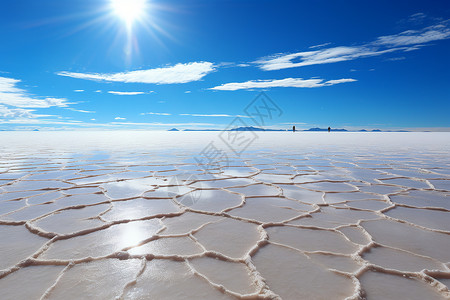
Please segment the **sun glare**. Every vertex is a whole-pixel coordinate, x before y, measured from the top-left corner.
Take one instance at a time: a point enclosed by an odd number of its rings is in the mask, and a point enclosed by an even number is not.
[[[114,12],[117,15],[129,25],[143,17],[145,15],[145,11],[147,4],[147,0],[111,0],[111,5]]]

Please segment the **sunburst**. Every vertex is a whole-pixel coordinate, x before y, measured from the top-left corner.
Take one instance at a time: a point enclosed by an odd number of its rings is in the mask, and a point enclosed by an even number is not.
[[[145,18],[147,14],[148,4],[146,0],[111,0],[111,7],[114,13],[127,24],[130,28],[135,22],[140,21]]]

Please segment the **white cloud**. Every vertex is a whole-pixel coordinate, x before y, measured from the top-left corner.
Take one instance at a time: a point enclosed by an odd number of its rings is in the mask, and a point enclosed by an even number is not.
[[[180,64],[182,63],[172,66],[145,70],[141,70],[111,74],[89,73],[61,72],[57,73],[58,75],[87,80],[107,81],[114,82],[137,83],[168,84],[184,83],[198,81],[208,74],[216,70],[212,62],[193,62],[192,63]]]
[[[74,92],[84,92],[84,90],[80,89],[78,90],[74,90]]]
[[[232,115],[224,114],[178,114],[182,116],[186,116],[203,117],[233,117]]]
[[[180,126],[218,126],[218,124],[208,123],[161,123],[157,122],[151,123],[147,123],[127,122],[111,122],[111,124],[118,125],[131,125],[150,126],[154,126],[158,127],[165,126],[171,127]]]
[[[95,113],[95,111],[79,110],[80,109],[70,108],[65,108],[72,111],[74,111],[84,113]]]
[[[313,79],[291,78],[285,78],[287,79],[273,80],[253,80],[245,82],[235,83],[228,83],[217,86],[209,89],[214,90],[218,90],[231,91],[247,89],[257,89],[279,87],[311,88],[329,86],[341,83],[352,82],[357,80],[349,78],[343,79],[325,81],[322,79],[315,78]]]
[[[336,47],[313,51],[302,52],[291,54],[281,54],[259,60],[254,63],[259,64],[261,69],[268,71],[313,65],[333,63],[351,60],[364,57],[376,56],[387,53],[402,50],[402,48],[397,48],[381,50],[378,50],[364,46],[354,47]],[[295,62],[295,60],[300,60],[299,62]]]
[[[185,93],[191,93],[191,91],[185,91]]]
[[[37,97],[30,94],[26,91],[22,89],[17,87],[17,85],[21,80],[10,78],[0,77],[0,103],[12,106],[26,108],[46,108],[54,106],[65,107],[69,104],[66,99],[59,98],[43,97]]]
[[[17,108],[9,108],[3,105],[0,105],[0,117],[3,118],[33,118],[37,116],[32,113],[34,110],[25,109]]]
[[[415,22],[420,21],[420,22],[424,20],[427,16],[426,14],[420,12],[418,13],[413,14],[408,18],[408,22],[409,21]]]
[[[126,120],[126,118],[119,117],[115,117],[115,120]]]
[[[203,117],[236,117],[247,118],[251,118],[248,116],[243,115],[239,115],[221,114],[194,114],[184,113],[182,114],[178,114],[181,116],[186,116]]]
[[[158,113],[152,112],[148,112],[146,113],[142,113],[139,115],[157,115],[168,116],[172,114],[168,113]]]
[[[278,54],[256,60],[254,63],[258,64],[260,68],[267,71],[272,70],[276,70],[313,65],[333,63],[344,61],[354,60],[360,58],[383,55],[383,54],[395,52],[406,52],[420,49],[424,45],[431,42],[450,38],[450,29],[448,26],[448,20],[433,26],[427,27],[421,30],[409,30],[398,34],[379,37],[373,42],[357,46],[342,46],[310,51],[300,52],[289,54]]]
[[[89,120],[93,121],[97,121],[96,120],[95,118],[93,118]]]
[[[82,126],[87,124],[80,121],[78,121],[74,120],[70,121],[69,120],[61,121],[45,119],[27,118],[17,118],[13,119],[0,119],[0,124],[31,124],[38,125],[45,124],[66,125],[71,125]]]
[[[419,31],[415,30],[409,30],[398,34],[386,36],[379,37],[374,43],[376,44],[390,46],[402,46],[423,44],[428,43],[433,41],[442,40],[450,38],[450,28],[447,27],[445,22],[443,23],[425,28]]]
[[[328,42],[326,43],[321,44],[317,45],[311,46],[308,48],[312,49],[319,48],[327,46],[331,44],[331,42]]]
[[[97,90],[94,92],[99,93],[103,92],[101,91],[103,90]]]
[[[397,61],[404,60],[407,58],[403,56],[401,57],[396,57],[385,59],[388,61]]]
[[[116,95],[138,95],[147,94],[144,92],[126,92],[112,91],[108,91],[108,93]]]

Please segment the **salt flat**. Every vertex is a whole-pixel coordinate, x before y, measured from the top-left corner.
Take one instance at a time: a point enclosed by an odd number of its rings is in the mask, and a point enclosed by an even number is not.
[[[230,134],[217,132],[0,132],[0,299],[281,299],[450,299],[450,133],[317,133],[267,132]]]

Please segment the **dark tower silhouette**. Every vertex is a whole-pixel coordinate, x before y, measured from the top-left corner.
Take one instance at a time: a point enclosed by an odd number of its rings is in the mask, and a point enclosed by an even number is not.
[[[294,133],[296,130],[295,126],[294,125],[292,129]]]
[[[330,126],[329,128],[328,126],[328,132],[332,131],[331,130]]]

